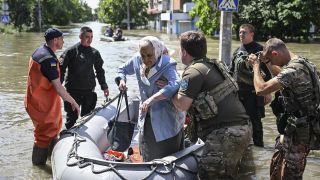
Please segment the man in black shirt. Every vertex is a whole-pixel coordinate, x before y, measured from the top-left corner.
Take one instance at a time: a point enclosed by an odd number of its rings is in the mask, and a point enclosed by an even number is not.
[[[233,58],[231,64],[230,72],[233,76],[237,82],[239,86],[239,97],[245,108],[247,113],[250,117],[251,122],[252,124],[253,134],[252,134],[254,145],[261,147],[265,146],[264,145],[263,138],[263,129],[262,125],[261,118],[265,117],[265,112],[264,105],[269,103],[272,98],[270,94],[265,96],[257,96],[254,89],[253,82],[253,76],[252,67],[248,67],[245,62],[249,54],[256,53],[261,51],[264,49],[261,45],[254,41],[254,34],[255,28],[250,24],[244,24],[240,26],[239,33],[240,40],[242,43],[240,47],[235,50],[233,54]],[[271,75],[268,69],[264,63],[261,63],[261,68],[265,76],[263,77],[267,80],[271,79]]]
[[[103,68],[103,60],[98,50],[90,46],[92,42],[93,34],[92,29],[88,27],[82,27],[79,34],[80,42],[69,48],[61,55],[61,65],[60,78],[62,84],[65,78],[65,86],[67,90],[71,95],[77,102],[81,107],[81,117],[91,112],[95,108],[97,100],[97,95],[94,90],[96,85],[95,78],[96,76],[106,98],[109,94],[109,90],[105,78],[105,72]],[[65,123],[67,129],[71,128],[75,123],[77,118],[76,112],[71,109],[70,103],[64,101],[64,106],[66,113],[66,125]],[[66,79],[65,77],[66,69],[68,69]]]

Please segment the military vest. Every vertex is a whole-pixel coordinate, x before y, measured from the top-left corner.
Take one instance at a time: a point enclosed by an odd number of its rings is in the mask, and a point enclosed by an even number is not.
[[[214,118],[218,113],[218,108],[217,104],[221,101],[232,92],[237,92],[238,90],[238,85],[228,72],[224,65],[220,63],[213,59],[214,60],[204,59],[203,59],[195,61],[192,65],[192,67],[198,70],[202,75],[206,75],[211,70],[215,69],[220,72],[224,79],[223,82],[218,85],[214,88],[208,91],[201,92],[193,102],[191,108],[192,109],[194,110],[193,114],[195,118],[197,121],[208,120]],[[208,72],[208,67],[203,63],[207,63],[211,65],[211,67]]]
[[[305,58],[299,57],[299,59],[292,60],[287,67],[295,69],[299,69],[311,76],[310,79],[304,79],[300,82],[296,82],[290,89],[285,88],[282,92],[282,96],[280,98],[282,99],[285,109],[285,113],[293,114],[299,117],[300,116],[310,115],[314,114],[319,104],[319,86],[320,84],[315,65],[311,63]]]
[[[320,116],[319,103],[320,87],[319,79],[315,65],[311,63],[305,58],[299,57],[299,59],[293,60],[286,66],[294,69],[298,69],[304,72],[310,76],[310,78],[305,78],[294,84],[290,89],[286,88],[282,91],[282,96],[279,96],[282,100],[285,112],[288,116],[286,120],[287,124],[284,131],[288,135],[293,135],[295,143],[307,144],[311,150],[320,150]]]

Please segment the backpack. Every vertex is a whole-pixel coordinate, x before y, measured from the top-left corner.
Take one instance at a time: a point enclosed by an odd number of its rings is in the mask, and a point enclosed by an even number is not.
[[[301,63],[302,64],[309,70],[311,77],[316,100],[316,107],[311,116],[310,117],[309,121],[311,126],[310,130],[311,130],[310,138],[309,147],[311,150],[320,150],[320,80],[319,76],[320,74],[315,65],[308,63],[307,64],[308,60],[304,58],[303,59],[305,60],[298,60],[297,63]]]

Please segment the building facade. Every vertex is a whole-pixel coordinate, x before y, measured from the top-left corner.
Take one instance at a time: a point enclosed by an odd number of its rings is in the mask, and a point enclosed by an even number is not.
[[[154,20],[150,24],[153,29],[171,34],[180,34],[186,31],[193,30],[198,30],[195,24],[198,18],[193,18],[189,16],[189,12],[195,4],[190,0],[149,0],[149,5],[148,14],[154,17]]]

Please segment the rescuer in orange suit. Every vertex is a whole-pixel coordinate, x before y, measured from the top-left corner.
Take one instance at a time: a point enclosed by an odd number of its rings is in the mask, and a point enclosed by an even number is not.
[[[55,139],[60,131],[62,126],[61,97],[64,101],[68,101],[72,106],[73,109],[79,112],[79,106],[73,98],[69,95],[60,82],[59,71],[59,62],[55,54],[58,49],[61,49],[64,43],[63,34],[58,28],[49,28],[44,35],[46,42],[44,45],[35,50],[35,51],[30,58],[26,94],[24,101],[26,110],[32,120],[34,127],[34,143],[32,155],[32,163],[35,165],[45,165],[47,160],[49,143]]]

